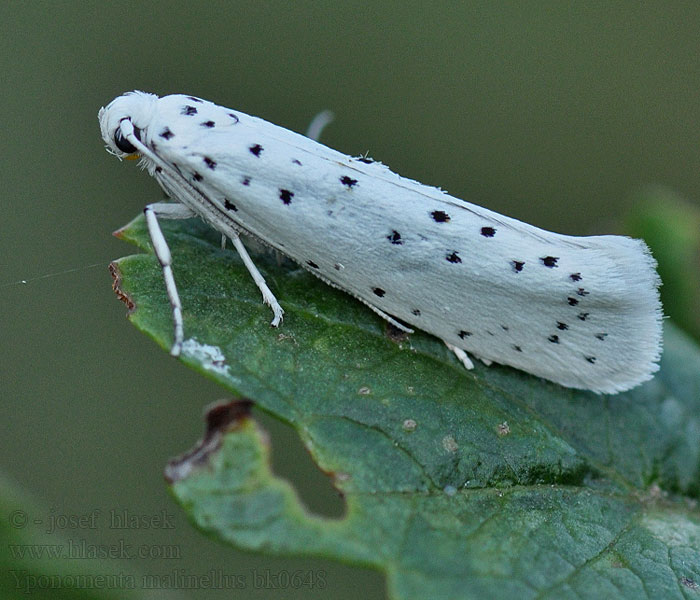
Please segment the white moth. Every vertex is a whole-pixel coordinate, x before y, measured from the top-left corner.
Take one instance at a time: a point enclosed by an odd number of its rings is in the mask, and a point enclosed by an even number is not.
[[[611,393],[627,390],[652,377],[660,357],[662,315],[655,262],[643,241],[617,236],[572,237],[549,232],[458,199],[438,189],[399,176],[377,161],[347,156],[308,138],[249,115],[187,95],[158,96],[137,91],[120,96],[99,111],[100,131],[109,151],[121,158],[135,154],[174,202],[151,204],[144,209],[154,249],[163,269],[176,326],[171,354],[179,355],[184,339],[181,307],[171,268],[171,256],[157,219],[200,217],[233,243],[274,314],[272,325],[279,325],[284,312],[244,248],[239,235],[249,235],[280,251],[331,285],[347,291],[397,327],[411,332],[403,322],[435,335],[446,343],[469,369],[472,365],[466,351],[484,361],[509,365],[568,387]]]

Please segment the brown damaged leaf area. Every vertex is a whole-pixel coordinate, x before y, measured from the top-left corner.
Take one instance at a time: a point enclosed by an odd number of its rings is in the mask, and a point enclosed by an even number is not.
[[[121,272],[116,262],[111,262],[109,265],[109,270],[113,280],[112,285],[113,290],[117,296],[127,307],[129,314],[133,313],[136,307],[136,305],[128,294],[122,289],[122,277]]]
[[[400,329],[391,323],[387,322],[385,326],[385,333],[388,338],[395,343],[400,344],[406,342],[410,340],[409,334],[407,332]]]
[[[166,467],[164,473],[166,480],[171,484],[181,480],[188,476],[194,469],[207,463],[210,456],[220,448],[223,435],[237,428],[250,417],[251,409],[254,403],[246,398],[213,405],[207,409],[205,417],[206,425],[205,433],[202,439],[196,444],[194,448],[182,455],[171,460]]]
[[[122,240],[126,240],[125,233],[129,226],[127,225],[125,226],[120,228],[112,232],[112,235],[118,239]]]

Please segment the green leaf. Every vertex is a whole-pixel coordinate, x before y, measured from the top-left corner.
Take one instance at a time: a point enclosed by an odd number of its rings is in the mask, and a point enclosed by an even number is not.
[[[668,323],[661,369],[653,380],[627,393],[607,397],[570,390],[497,364],[467,372],[438,340],[419,332],[408,337],[396,335],[368,308],[303,271],[262,253],[254,259],[285,309],[285,320],[279,329],[270,328],[271,312],[235,253],[220,250],[218,237],[199,221],[162,223],[173,252],[175,275],[183,302],[186,337],[193,338],[182,361],[294,426],[316,462],[345,496],[348,510],[342,519],[329,519],[307,513],[290,484],[271,473],[265,437],[240,403],[213,412],[205,445],[168,468],[173,493],[196,525],[212,536],[242,548],[278,554],[319,555],[384,570],[392,598],[509,598],[513,596],[551,598],[700,598],[700,351]],[[120,259],[115,266],[119,293],[136,307],[129,319],[167,350],[172,342],[172,319],[159,268],[151,253]],[[121,236],[147,250],[150,245],[141,217],[121,231]]]

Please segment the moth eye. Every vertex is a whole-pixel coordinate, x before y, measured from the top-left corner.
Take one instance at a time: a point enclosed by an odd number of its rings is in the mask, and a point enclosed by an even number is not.
[[[120,128],[116,128],[114,135],[114,140],[116,147],[120,150],[125,153],[130,154],[137,152],[137,149],[125,138],[123,136]],[[134,128],[134,133],[136,138],[140,140],[140,129],[135,127]]]

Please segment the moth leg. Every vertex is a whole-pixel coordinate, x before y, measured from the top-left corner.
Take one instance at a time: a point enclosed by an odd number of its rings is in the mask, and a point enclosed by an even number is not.
[[[472,362],[467,354],[464,350],[453,345],[445,341],[446,346],[452,351],[467,370],[470,370],[474,368],[473,362]]]
[[[263,296],[263,302],[271,307],[273,312],[273,319],[270,325],[277,327],[282,321],[284,311],[274,295],[267,285],[263,277],[254,264],[238,235],[229,237]]]
[[[172,259],[170,251],[158,221],[158,216],[167,219],[185,219],[193,217],[194,213],[184,205],[177,203],[156,203],[145,206],[144,212],[148,229],[154,252],[161,266],[165,283],[166,290],[172,309],[174,328],[174,340],[170,352],[172,356],[180,356],[184,335],[184,330],[181,303],[172,271]]]
[[[318,141],[324,128],[334,120],[334,115],[332,111],[328,110],[324,110],[315,115],[309,125],[306,132],[306,137],[310,138],[311,140]]]

